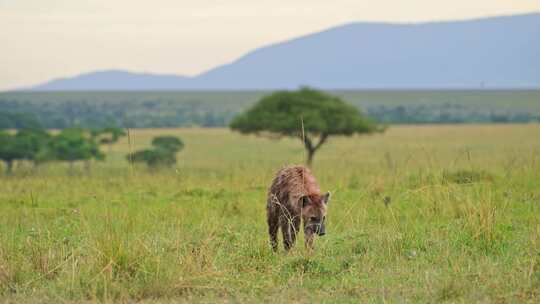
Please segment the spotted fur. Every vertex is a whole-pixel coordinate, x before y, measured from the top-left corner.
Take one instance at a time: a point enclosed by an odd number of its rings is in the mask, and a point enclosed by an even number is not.
[[[267,219],[271,245],[274,251],[277,250],[278,244],[277,237],[278,231],[281,227],[283,237],[283,241],[285,250],[289,250],[294,244],[302,221],[303,224],[306,246],[312,247],[314,234],[325,235],[324,221],[326,214],[327,205],[329,198],[329,193],[322,194],[314,176],[308,168],[303,166],[291,166],[280,169],[277,173],[268,192],[267,203]]]

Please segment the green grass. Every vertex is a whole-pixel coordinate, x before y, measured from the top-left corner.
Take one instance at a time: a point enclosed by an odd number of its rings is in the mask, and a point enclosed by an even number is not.
[[[383,135],[332,139],[315,157],[314,171],[323,189],[334,193],[329,208],[327,235],[316,240],[316,250],[307,252],[301,242],[289,254],[270,252],[265,221],[265,193],[275,171],[283,165],[302,162],[303,151],[298,140],[287,139],[278,141],[238,135],[225,130],[184,129],[134,130],[132,148],[125,139],[114,147],[106,163],[94,163],[90,173],[81,164],[79,173],[69,176],[66,164],[50,164],[36,170],[25,164],[19,165],[14,176],[0,176],[0,302],[120,301],[171,302],[351,302],[521,302],[537,303],[540,293],[540,124],[525,125],[413,126],[391,128]],[[126,152],[148,146],[151,138],[158,134],[179,135],[187,147],[179,154],[177,168],[152,173],[143,167],[129,167],[123,158]]]

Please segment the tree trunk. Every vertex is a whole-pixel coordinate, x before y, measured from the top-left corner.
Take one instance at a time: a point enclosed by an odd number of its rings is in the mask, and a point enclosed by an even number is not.
[[[308,167],[312,167],[313,162],[313,158],[316,151],[324,144],[327,139],[328,135],[326,134],[321,134],[318,142],[315,146],[312,140],[309,136],[305,136],[301,138],[304,144],[307,153],[306,164]]]
[[[13,163],[15,163],[11,160],[7,161],[6,162],[6,173],[10,176],[13,171]]]
[[[91,161],[89,160],[85,160],[84,163],[84,167],[87,174],[90,173],[91,165]]]
[[[69,161],[69,175],[74,175],[75,172],[74,167],[74,161]]]
[[[306,164],[308,167],[312,167],[313,160],[313,156],[314,156],[316,150],[314,149],[306,149],[307,151],[307,155]]]

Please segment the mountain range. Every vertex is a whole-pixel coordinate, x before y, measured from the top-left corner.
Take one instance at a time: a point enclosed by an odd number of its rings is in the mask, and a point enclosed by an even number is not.
[[[57,79],[29,88],[35,91],[110,90],[222,90],[261,89],[288,89],[305,85],[325,89],[408,88],[540,88],[540,13],[521,15],[493,17],[472,20],[401,24],[379,23],[351,23],[283,42],[265,46],[250,52],[230,63],[216,67],[193,77],[139,73],[117,70],[91,72],[68,78]]]

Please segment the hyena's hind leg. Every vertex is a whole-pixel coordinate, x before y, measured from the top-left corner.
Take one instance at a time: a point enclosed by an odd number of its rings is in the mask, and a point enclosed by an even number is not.
[[[276,206],[272,206],[273,202],[269,199],[268,201],[267,210],[267,215],[268,231],[270,239],[270,243],[273,250],[273,251],[277,251],[278,247],[278,240],[277,240],[279,225],[279,215],[275,207]]]
[[[299,231],[300,225],[300,218],[296,216],[297,217],[289,218],[282,218],[281,229],[282,229],[284,248],[288,251],[295,244],[298,231]]]

